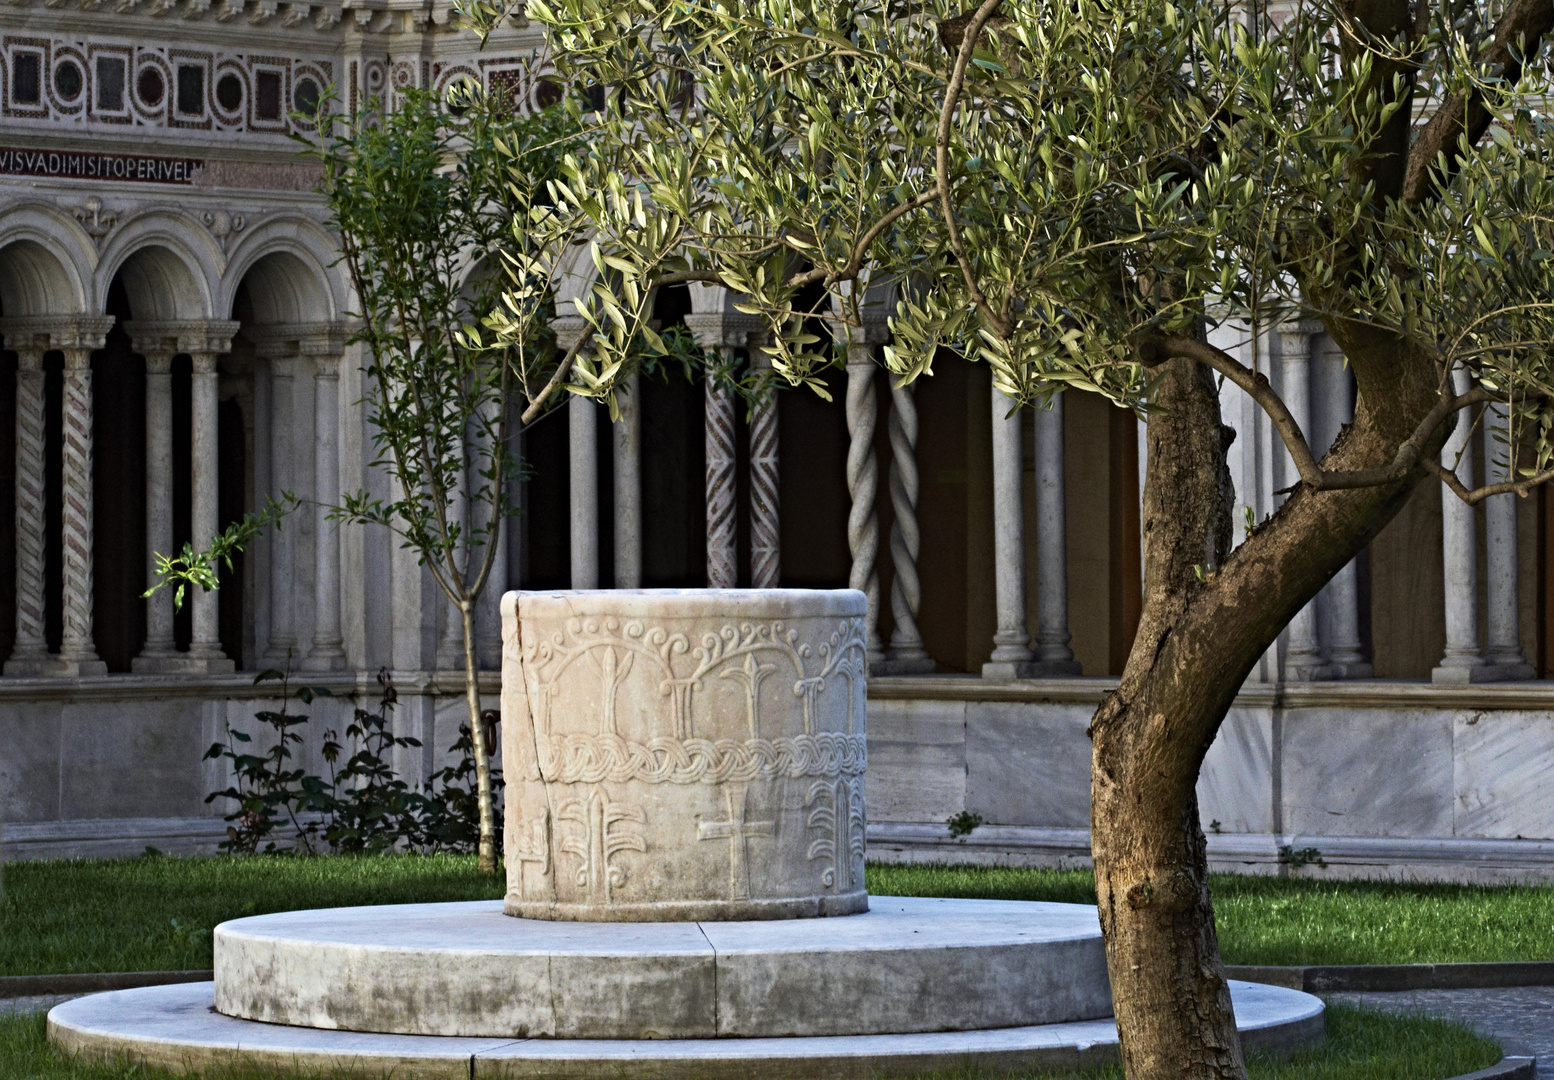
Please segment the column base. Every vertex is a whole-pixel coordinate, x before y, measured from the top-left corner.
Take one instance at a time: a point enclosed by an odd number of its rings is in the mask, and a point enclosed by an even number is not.
[[[1495,681],[1515,681],[1532,680],[1536,678],[1535,668],[1524,660],[1518,659],[1506,661],[1491,660],[1488,665],[1495,674]]]
[[[235,671],[235,662],[223,656],[203,656],[176,652],[169,654],[163,654],[137,657],[132,660],[132,672],[138,674],[227,674]]]
[[[1448,685],[1466,685],[1480,683],[1513,680],[1532,676],[1518,674],[1514,669],[1514,665],[1493,665],[1482,661],[1476,664],[1466,665],[1443,665],[1435,667],[1431,674],[1431,682],[1435,684]]]
[[[96,659],[71,659],[52,654],[41,656],[21,657],[8,660],[3,667],[4,676],[37,677],[73,677],[107,675],[106,663]]]
[[[1334,662],[1329,664],[1330,671],[1329,678],[1335,680],[1360,680],[1371,679],[1374,675],[1374,669],[1372,664],[1367,662]]]
[[[1076,677],[1082,675],[1082,665],[1076,660],[1031,660],[1027,661],[991,661],[982,665],[982,678],[990,680],[1004,680]]]
[[[1287,663],[1284,670],[1284,681],[1289,682],[1311,682],[1332,680],[1338,677],[1334,672],[1333,665],[1314,663],[1292,665]]]
[[[332,645],[323,647],[315,647],[300,664],[300,670],[314,672],[326,672],[342,670],[346,668],[346,656],[339,646]]]
[[[932,658],[927,656],[894,658],[887,656],[885,659],[870,663],[869,668],[869,675],[879,677],[930,674],[935,671],[935,663]]]

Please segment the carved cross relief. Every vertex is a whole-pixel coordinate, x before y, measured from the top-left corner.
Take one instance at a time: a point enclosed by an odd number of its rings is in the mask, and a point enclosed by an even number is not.
[[[723,784],[723,792],[729,819],[723,821],[697,821],[697,840],[728,839],[730,843],[730,898],[736,900],[750,899],[750,886],[747,842],[750,837],[772,837],[774,833],[773,821],[748,821],[746,817],[747,785],[740,783]]]

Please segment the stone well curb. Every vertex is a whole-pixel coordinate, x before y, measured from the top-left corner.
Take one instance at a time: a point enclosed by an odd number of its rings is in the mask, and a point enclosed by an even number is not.
[[[1536,1072],[1536,1059],[1532,1057],[1516,1056],[1507,1056],[1495,1065],[1483,1070],[1453,1078],[1453,1080],[1535,1080]]]
[[[1554,986],[1554,962],[1491,962],[1393,965],[1273,966],[1226,966],[1227,977],[1316,993],[1341,992],[1386,992],[1416,990],[1480,989],[1538,986]]]
[[[1231,978],[1317,993],[1342,992],[1380,992],[1433,989],[1480,989],[1554,985],[1554,962],[1499,962],[1401,965],[1286,966],[1227,966],[1226,973]],[[14,976],[0,976],[0,998],[89,993],[188,982],[211,981],[214,974],[209,970],[97,973]]]

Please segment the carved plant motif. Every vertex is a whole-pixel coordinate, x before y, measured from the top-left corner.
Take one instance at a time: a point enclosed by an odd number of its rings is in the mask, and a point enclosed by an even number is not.
[[[622,822],[646,823],[646,812],[638,805],[611,801],[603,790],[596,787],[587,796],[563,802],[557,812],[558,819],[582,824],[582,834],[566,837],[561,842],[559,850],[577,857],[578,864],[574,872],[575,883],[585,888],[588,903],[608,903],[613,889],[624,882],[627,874],[623,868],[611,864],[612,857],[623,851],[646,852],[646,843],[642,835],[626,833],[619,828]]]

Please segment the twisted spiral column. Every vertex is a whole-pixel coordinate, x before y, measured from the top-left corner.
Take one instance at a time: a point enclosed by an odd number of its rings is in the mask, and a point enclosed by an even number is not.
[[[851,502],[848,524],[848,540],[852,559],[849,586],[864,592],[868,602],[865,631],[867,655],[871,667],[885,659],[877,627],[879,599],[877,566],[878,528],[875,512],[877,492],[877,465],[874,443],[877,410],[873,383],[875,368],[871,346],[864,344],[848,344],[846,418],[850,441],[847,459],[847,481]]]
[[[19,358],[16,393],[15,530],[16,534],[16,638],[14,650],[4,669],[6,674],[33,674],[50,661],[45,638],[44,604],[45,481],[44,477],[45,397],[41,347],[17,349]]]
[[[736,488],[735,479],[735,411],[733,394],[729,387],[709,372],[705,384],[705,422],[707,533],[707,584],[709,588],[734,588],[737,584]],[[731,358],[724,354],[722,361],[726,364]]]
[[[890,542],[893,571],[891,598],[894,626],[883,671],[894,674],[931,673],[934,665],[927,653],[917,624],[922,592],[916,564],[920,551],[920,535],[916,509],[921,486],[914,454],[919,431],[913,385],[893,387],[888,432],[892,454],[889,476],[889,485],[893,514]]]
[[[93,587],[93,447],[92,430],[93,410],[90,348],[64,348],[62,502],[63,630],[60,657],[80,674],[106,674],[106,666],[97,657],[93,640],[92,613]]]
[[[778,443],[778,403],[775,385],[768,384],[763,390],[761,398],[755,403],[750,433],[751,560],[751,584],[757,588],[777,588],[780,582],[779,456]],[[762,372],[770,371],[770,359],[752,348],[752,368]]]

